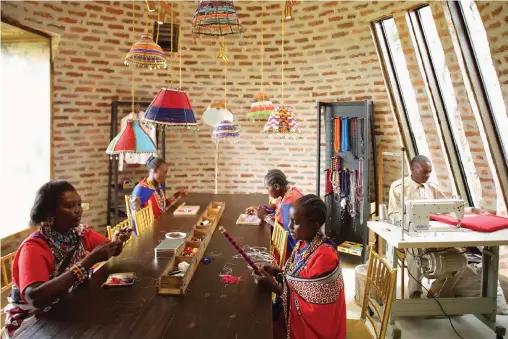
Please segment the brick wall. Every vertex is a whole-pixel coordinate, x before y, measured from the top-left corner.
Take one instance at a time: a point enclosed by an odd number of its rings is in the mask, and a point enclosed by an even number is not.
[[[241,132],[240,142],[233,145],[225,144],[220,146],[220,192],[260,192],[264,190],[262,179],[268,168],[280,168],[306,192],[314,192],[316,141],[315,101],[374,100],[376,143],[389,152],[400,148],[400,139],[370,30],[370,22],[394,13],[412,77],[430,143],[435,142],[432,147],[433,159],[444,189],[450,191],[447,185],[447,165],[436,132],[436,123],[429,117],[429,99],[418,69],[403,13],[419,2],[372,2],[302,1],[294,8],[295,19],[285,24],[286,62],[285,103],[293,105],[304,134],[302,141],[267,139],[259,133],[263,126],[261,122],[254,123],[246,119],[252,96],[260,90],[260,33],[263,25],[265,45],[265,89],[274,103],[280,103],[280,2],[266,1],[263,9],[258,1],[236,2],[246,32],[242,44],[228,39],[228,102]],[[130,30],[132,23],[131,2],[17,2],[2,2],[2,15],[28,26],[59,37],[54,56],[54,156],[55,176],[67,179],[76,185],[85,202],[91,202],[91,210],[84,213],[84,219],[95,226],[104,226],[108,160],[104,152],[109,140],[110,103],[112,99],[130,100],[130,85],[132,70],[123,64],[123,60],[133,41]],[[177,2],[178,12],[183,13],[182,38],[183,87],[187,92],[198,118],[211,101],[223,98],[223,65],[215,57],[218,51],[217,39],[209,38],[194,40],[191,34],[191,19],[196,5],[194,1]],[[211,192],[214,187],[214,146],[210,141],[211,128],[200,123],[200,132],[167,133],[167,152],[171,173],[167,183],[170,190],[183,185],[197,192]],[[174,84],[178,76],[178,60],[174,59],[171,71],[134,70],[136,100],[150,101],[162,86],[170,86],[170,73]],[[144,2],[135,2],[136,40],[145,28]],[[384,184],[386,188],[398,177],[395,163],[385,169]],[[135,166],[120,176],[141,175],[141,168]],[[491,46],[496,60],[504,61],[503,52]],[[504,6],[501,10],[506,15],[508,7],[498,3],[489,6]],[[435,15],[437,21],[445,20],[442,15]]]

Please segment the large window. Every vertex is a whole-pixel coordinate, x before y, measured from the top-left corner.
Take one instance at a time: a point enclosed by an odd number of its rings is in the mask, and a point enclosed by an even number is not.
[[[482,196],[480,179],[475,166],[468,139],[465,132],[460,107],[458,103],[449,69],[445,58],[445,54],[429,5],[409,13],[413,30],[425,73],[429,84],[430,93],[434,101],[440,122],[443,126],[445,140],[450,157],[450,161],[459,186],[459,191],[462,198],[475,206],[479,206]]]
[[[51,56],[50,39],[1,22],[1,26],[0,91],[0,178],[2,178],[2,187],[0,197],[0,214],[2,218],[0,229],[0,238],[20,231],[28,226],[30,210],[34,200],[36,190],[45,182],[50,179],[51,123]]]
[[[493,175],[497,198],[497,213],[506,215],[506,204],[504,197],[508,197],[508,171],[506,166],[508,162],[508,132],[506,128],[508,124],[508,118],[499,80],[496,73],[491,56],[488,38],[479,12],[474,1],[470,0],[448,2],[451,24],[451,30],[455,37],[455,45],[468,90],[468,95],[481,133],[482,141],[485,146],[489,166]]]
[[[432,160],[430,149],[427,140],[420,114],[414,88],[411,81],[410,75],[395,22],[394,18],[388,18],[373,24],[377,40],[388,77],[390,81],[390,86],[392,90],[393,100],[396,105],[401,117],[402,129],[406,145],[410,148],[410,154],[414,155],[419,154],[425,155]],[[431,181],[437,182],[436,171],[433,171]]]

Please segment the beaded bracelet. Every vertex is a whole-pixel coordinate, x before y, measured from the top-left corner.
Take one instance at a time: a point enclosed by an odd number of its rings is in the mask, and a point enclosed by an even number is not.
[[[77,265],[73,265],[71,268],[71,270],[74,276],[75,280],[75,285],[79,285],[83,283],[85,281],[86,277],[81,270]]]

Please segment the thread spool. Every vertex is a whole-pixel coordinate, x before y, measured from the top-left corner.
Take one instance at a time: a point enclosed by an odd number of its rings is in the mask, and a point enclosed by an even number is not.
[[[184,261],[178,264],[178,269],[182,272],[180,273],[185,273],[188,269],[190,265],[190,264]]]
[[[205,226],[209,224],[211,222],[209,220],[205,220],[201,222],[200,225],[201,226]]]
[[[380,204],[379,207],[379,214],[378,214],[380,222],[381,221],[386,221],[387,219],[387,208],[385,204]]]

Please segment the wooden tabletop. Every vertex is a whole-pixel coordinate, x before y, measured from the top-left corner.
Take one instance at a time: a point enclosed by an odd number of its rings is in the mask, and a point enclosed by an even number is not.
[[[224,226],[239,245],[261,246],[269,248],[269,230],[265,227],[236,225],[236,220],[247,206],[266,203],[266,195],[229,195],[191,194],[183,200],[189,205],[201,205],[198,216],[186,217],[174,217],[172,209],[159,218],[153,227],[127,245],[120,256],[112,259],[94,275],[93,279],[56,304],[42,319],[22,333],[18,338],[134,338],[209,339],[272,338],[271,295],[258,289],[251,276],[251,272],[243,259],[232,259],[237,252],[217,229],[205,253],[205,257],[213,251],[222,253],[222,257],[207,265],[200,263],[191,281],[186,296],[156,296],[156,281],[170,259],[154,259],[154,249],[169,231],[190,231],[201,213],[211,201],[224,201],[227,205],[218,225]],[[100,288],[108,275],[122,272],[136,272],[137,280],[132,287]],[[238,285],[224,285],[219,276],[226,263],[234,264],[232,275],[244,277]]]

